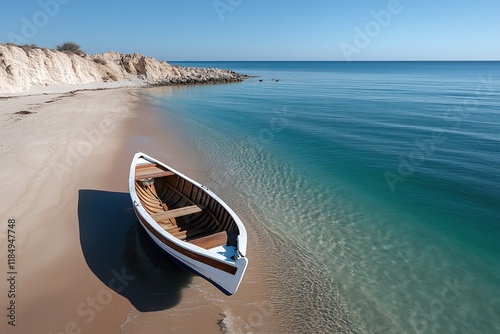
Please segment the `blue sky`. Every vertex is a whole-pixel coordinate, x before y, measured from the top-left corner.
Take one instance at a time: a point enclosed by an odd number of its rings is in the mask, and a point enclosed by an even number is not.
[[[138,52],[164,60],[500,60],[500,0],[374,0],[370,1],[352,0],[174,0],[111,1],[82,0],[3,0],[0,15],[0,43],[13,42],[35,44],[45,47],[53,47],[66,41],[75,41],[88,53],[100,53],[112,50],[124,53]]]

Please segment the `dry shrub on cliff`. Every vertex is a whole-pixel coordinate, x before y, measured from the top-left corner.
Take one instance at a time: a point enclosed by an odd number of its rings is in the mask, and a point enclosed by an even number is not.
[[[66,52],[73,53],[79,55],[80,55],[84,54],[79,45],[73,42],[66,42],[61,45],[59,45],[55,48],[59,51],[62,52]]]
[[[116,75],[112,73],[108,72],[106,72],[106,76],[102,77],[102,80],[105,82],[107,82],[111,80],[113,81],[117,81],[118,79]]]
[[[105,65],[107,64],[105,63],[107,63],[105,59],[100,58],[97,58],[93,59],[94,62],[98,64]]]
[[[24,49],[40,49],[40,47],[39,47],[35,44],[25,44],[21,46]]]

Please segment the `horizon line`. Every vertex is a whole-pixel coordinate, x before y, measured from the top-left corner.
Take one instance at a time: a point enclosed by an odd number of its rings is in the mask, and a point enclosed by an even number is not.
[[[470,59],[466,60],[354,60],[350,61],[346,60],[164,60],[170,62],[342,62],[346,63],[357,62],[500,62],[500,59],[479,59],[477,60]]]

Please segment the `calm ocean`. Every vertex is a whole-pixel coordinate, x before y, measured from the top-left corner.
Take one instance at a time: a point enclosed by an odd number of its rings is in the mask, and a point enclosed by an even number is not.
[[[149,92],[149,101],[164,109],[165,115],[202,154],[202,162],[211,172],[206,183],[230,203],[237,197],[250,208],[271,233],[279,235],[292,247],[305,250],[314,256],[344,302],[353,326],[361,332],[374,333],[500,333],[500,62],[178,62],[182,66],[217,67],[257,76],[237,84],[170,87]],[[304,268],[297,273],[305,278],[316,268]],[[324,298],[322,291],[313,291],[310,298]],[[327,326],[311,324],[311,330]]]

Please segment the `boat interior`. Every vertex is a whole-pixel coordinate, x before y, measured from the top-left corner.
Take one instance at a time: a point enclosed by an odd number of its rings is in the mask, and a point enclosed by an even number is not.
[[[135,186],[136,192],[143,206],[157,223],[170,234],[179,239],[207,249],[223,246],[232,246],[237,247],[238,228],[232,217],[223,206],[199,187],[184,179],[160,165],[152,163],[136,165],[135,176]]]

